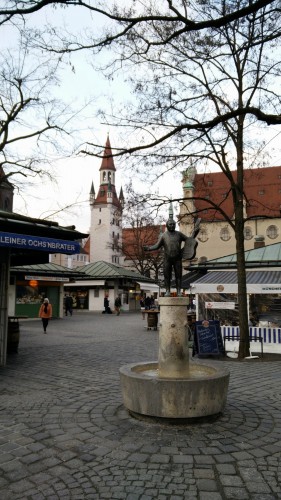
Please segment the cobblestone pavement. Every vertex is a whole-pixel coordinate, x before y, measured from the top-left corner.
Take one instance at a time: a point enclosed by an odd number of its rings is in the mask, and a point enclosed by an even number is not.
[[[265,362],[259,360],[241,361],[219,361],[227,364],[231,374],[227,406],[223,415],[213,421],[205,421],[183,425],[170,425],[165,422],[143,421],[131,417],[122,404],[118,369],[122,365],[139,361],[152,361],[158,358],[158,331],[146,331],[140,314],[131,313],[115,316],[87,313],[79,314],[50,322],[47,335],[43,335],[40,320],[21,322],[21,336],[18,354],[9,355],[7,366],[0,369],[0,500],[31,499],[71,499],[174,500],[187,499],[191,500],[252,499],[260,500],[281,499],[281,365],[279,361]]]

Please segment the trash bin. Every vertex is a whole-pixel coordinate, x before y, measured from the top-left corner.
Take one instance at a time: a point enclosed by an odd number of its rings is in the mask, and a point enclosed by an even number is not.
[[[17,317],[9,317],[8,320],[8,325],[7,346],[7,353],[18,352],[18,349],[20,334],[19,322]]]
[[[158,320],[158,311],[147,311],[147,329],[152,329],[157,330]]]

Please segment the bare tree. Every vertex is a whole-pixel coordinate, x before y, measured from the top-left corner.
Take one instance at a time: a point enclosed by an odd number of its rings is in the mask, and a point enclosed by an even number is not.
[[[143,133],[143,145],[127,149],[132,155],[135,151],[139,161],[141,153],[150,167],[182,166],[190,158],[199,164],[207,163],[223,170],[230,185],[229,194],[232,198],[234,218],[228,220],[234,231],[236,240],[240,336],[239,357],[249,356],[249,337],[246,294],[246,279],[244,255],[244,201],[244,168],[254,166],[262,159],[256,155],[266,145],[258,138],[267,133],[264,125],[281,123],[279,113],[281,101],[278,80],[281,68],[278,55],[280,20],[278,2],[272,2],[269,6],[224,26],[190,34],[181,33],[176,38],[172,37],[169,23],[147,23],[118,43],[120,59],[124,65],[128,64],[127,71],[138,99],[138,107],[127,112],[122,119],[119,114],[116,124],[124,124]],[[250,2],[243,0],[234,0],[230,2],[206,0],[197,3],[197,15],[214,17],[222,16],[227,6],[238,11]],[[166,40],[165,44],[161,44],[148,47],[146,41],[154,35],[154,39]],[[153,146],[153,155],[144,153]],[[107,69],[113,71],[117,62]]]
[[[163,254],[162,250],[148,253],[144,251],[144,246],[151,245],[155,243],[158,239],[160,234],[164,231],[163,219],[159,215],[156,220],[153,215],[148,201],[145,195],[137,195],[131,184],[127,186],[126,204],[123,216],[123,229],[122,252],[128,264],[133,266],[140,274],[153,278],[157,281],[160,279],[163,273]]]
[[[123,107],[123,111],[110,118],[112,124],[137,132],[137,145],[132,147],[130,142],[114,152],[118,155],[130,154],[147,167],[161,169],[182,167],[189,158],[200,164],[207,162],[221,169],[229,180],[234,212],[233,227],[236,239],[241,338],[239,356],[244,357],[249,354],[249,335],[247,321],[243,207],[244,197],[243,174],[245,167],[252,165],[245,162],[246,152],[255,164],[256,141],[257,133],[264,133],[264,125],[281,125],[279,77],[280,73],[280,62],[278,56],[281,23],[279,1],[223,0],[200,0],[192,2],[192,10],[186,0],[147,2],[135,1],[126,7],[117,8],[115,4],[110,10],[105,3],[67,1],[63,2],[7,2],[7,7],[12,5],[12,9],[0,10],[3,22],[52,4],[85,8],[104,17],[107,21],[106,32],[86,39],[65,37],[59,32],[55,41],[51,30],[52,40],[46,31],[43,37],[35,42],[41,47],[60,53],[89,49],[94,52],[108,46],[115,50],[114,58],[105,68],[110,79],[120,67],[133,86],[138,105]],[[103,148],[96,144],[88,144],[85,150],[88,154],[103,155]],[[237,170],[237,178],[232,174]]]
[[[52,57],[48,54],[35,55],[29,53],[29,48],[19,38],[19,44],[17,48],[2,51],[0,58],[0,164],[4,173],[1,177],[0,182],[10,181],[18,187],[23,183],[28,183],[36,176],[53,178],[52,161],[56,158],[69,155],[73,145],[69,146],[70,122],[74,115],[69,106],[52,97],[52,90],[58,82],[57,75],[60,63],[60,58]]]
[[[163,230],[163,225],[154,225],[148,221],[145,217],[137,218],[134,219],[131,227],[127,227],[123,229],[123,239],[122,252],[126,260],[130,262],[133,266],[140,274],[153,278],[157,281],[159,280],[162,274],[163,262],[163,255],[161,251],[152,252],[148,255],[143,249],[145,245],[150,245],[154,243],[158,240],[160,234]]]
[[[115,32],[109,32],[97,42],[93,43],[92,46],[105,45],[136,32],[136,28],[141,27],[147,23],[166,23],[170,27],[162,41],[158,39],[150,39],[144,40],[148,47],[155,45],[165,45],[180,35],[211,28],[219,28],[239,19],[246,17],[273,3],[272,0],[259,0],[246,2],[237,9],[230,0],[224,2],[224,10],[217,16],[207,11],[203,12],[198,16],[193,4],[190,9],[189,0],[181,0],[181,2],[174,2],[167,0],[157,9],[149,3],[134,1],[125,8],[114,4],[111,8],[107,2],[102,2],[75,0],[6,0],[5,5],[0,8],[0,25],[12,22],[50,6],[57,7],[73,7],[77,9],[86,9],[90,12],[104,16],[104,18],[114,22]],[[279,36],[280,32],[275,31],[271,36]],[[202,6],[208,2],[201,1]],[[78,44],[75,50],[79,50]]]

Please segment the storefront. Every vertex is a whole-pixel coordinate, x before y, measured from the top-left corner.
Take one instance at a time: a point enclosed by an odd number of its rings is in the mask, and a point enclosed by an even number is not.
[[[70,227],[64,227],[60,226],[55,222],[32,218],[6,211],[0,209],[0,286],[0,366],[6,365],[8,329],[9,316],[11,315],[11,309],[15,312],[11,304],[16,304],[16,284],[10,273],[11,266],[16,266],[48,263],[49,259],[49,254],[54,253],[76,254],[80,252],[80,245],[78,240],[80,240],[88,235],[77,231],[74,226]],[[22,287],[17,299],[23,301],[29,301],[32,306],[32,300],[38,300],[39,295],[46,292],[39,286],[32,291],[32,287],[30,284],[22,283]],[[38,307],[34,303],[33,307]],[[16,306],[23,305],[23,303]]]
[[[237,271],[209,271],[207,274],[192,284],[192,289],[196,296],[197,319],[201,320],[206,319],[216,319],[220,320],[222,324],[235,326],[239,324],[239,307],[238,298]],[[248,315],[254,326],[258,325],[281,326],[281,270],[253,270],[251,271],[246,271]]]
[[[104,311],[104,300],[106,297],[109,301],[109,306],[113,311],[115,299],[119,294],[123,311],[132,311],[140,309],[139,301],[141,293],[145,290],[146,292],[151,294],[158,293],[159,287],[150,279],[126,268],[113,264],[102,261],[98,261],[79,268],[79,272],[85,273],[85,278],[74,283],[69,283],[64,285],[64,292],[70,294],[74,301],[74,309],[79,310],[86,310],[100,312]]]
[[[63,317],[64,293],[64,284],[68,284],[82,277],[83,273],[55,264],[50,263],[41,265],[25,266],[12,267],[10,271],[9,299],[9,316],[26,316],[30,318],[38,317],[38,311],[45,297],[51,302],[53,311],[53,317]]]

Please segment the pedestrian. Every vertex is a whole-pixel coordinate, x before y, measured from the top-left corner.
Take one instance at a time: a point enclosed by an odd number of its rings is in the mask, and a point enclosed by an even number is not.
[[[69,312],[72,317],[73,307],[73,299],[71,295],[66,295],[65,300],[65,315],[67,316]]]
[[[109,305],[109,301],[108,296],[105,296],[104,301],[104,309],[103,313],[106,314],[110,314],[112,313],[111,309]]]
[[[47,332],[47,328],[49,320],[52,316],[52,306],[49,302],[49,299],[47,298],[46,297],[41,305],[39,312],[39,316],[42,320],[43,328],[45,335]]]
[[[145,309],[148,310],[151,308],[151,298],[148,296],[146,296],[145,299]]]
[[[140,300],[140,305],[142,316],[143,321],[145,318],[145,302],[143,297],[141,297]]]
[[[119,295],[118,295],[115,300],[115,310],[118,317],[120,314],[121,304],[121,300]]]

